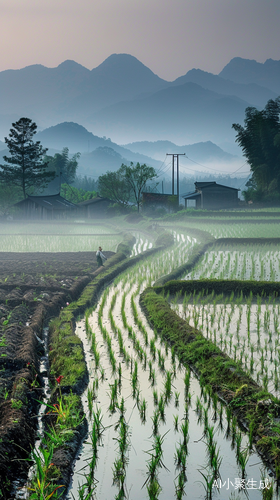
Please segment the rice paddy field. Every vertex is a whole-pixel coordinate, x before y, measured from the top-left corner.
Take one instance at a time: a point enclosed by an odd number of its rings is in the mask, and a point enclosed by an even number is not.
[[[245,300],[242,296],[226,296],[213,294],[212,295],[196,294],[185,295],[183,301],[179,303],[175,297],[171,302],[172,308],[191,325],[200,330],[208,338],[223,351],[236,361],[240,362],[245,370],[262,386],[276,396],[280,397],[280,330],[279,326],[280,306],[279,299],[271,296],[265,298],[260,296],[254,299],[252,295]]]
[[[205,278],[212,279],[235,279],[265,281],[280,281],[280,250],[279,245],[272,242],[266,243],[257,243],[253,244],[247,243],[237,244],[236,242],[230,243],[225,243],[215,244],[213,247],[206,251],[203,257],[192,270],[192,271],[183,277],[183,279],[201,279]]]
[[[209,221],[194,219],[189,218],[185,223],[187,228],[203,230],[209,232],[215,239],[222,238],[280,238],[280,224],[278,219],[267,219],[251,221],[245,221],[241,219],[237,221],[233,221],[224,219],[217,219],[209,218]],[[165,222],[165,227],[173,227],[176,221],[172,222]],[[182,223],[178,221],[178,226],[182,227]]]
[[[96,251],[100,245],[106,251],[116,251],[118,244],[123,240],[123,231],[117,229],[110,224],[90,224],[81,222],[71,223],[54,222],[53,224],[47,223],[40,224],[31,222],[29,223],[17,223],[0,225],[0,252],[77,252]],[[137,231],[133,231],[129,228],[136,240],[131,256],[136,255],[144,251],[153,246],[153,235]]]
[[[97,250],[100,245],[105,249],[111,251],[116,251],[117,245],[121,242],[122,238],[121,233],[114,230],[109,226],[105,228],[104,224],[96,225],[91,225],[83,223],[55,223],[51,224],[46,222],[40,224],[36,223],[24,223],[0,224],[0,252],[68,252],[91,251]]]
[[[82,340],[89,373],[89,384],[82,396],[84,410],[88,423],[88,434],[82,445],[74,467],[73,479],[66,494],[67,500],[102,500],[123,499],[140,500],[199,499],[244,500],[279,499],[272,472],[256,452],[251,437],[241,428],[227,406],[216,396],[210,396],[193,371],[180,363],[172,346],[161,339],[159,334],[148,322],[140,306],[139,297],[145,289],[189,261],[203,243],[202,235],[194,236],[195,229],[207,232],[215,238],[234,238],[233,242],[216,242],[208,248],[192,269],[181,276],[181,280],[196,281],[207,279],[280,282],[279,251],[278,244],[273,242],[236,242],[236,238],[280,238],[280,224],[268,217],[250,222],[246,221],[230,222],[219,215],[217,220],[185,220],[161,221],[160,226],[173,235],[175,244],[143,259],[120,275],[103,290],[95,307],[90,309],[76,324],[76,334]],[[197,293],[178,294],[169,298],[171,308],[190,325],[200,330],[204,336],[242,366],[255,381],[276,396],[280,397],[280,302],[278,296],[248,295],[223,293],[217,294],[205,291]],[[9,235],[1,226],[0,251],[40,251],[49,252],[94,250],[100,245],[106,250],[116,251],[124,229],[117,220],[115,224],[90,225],[77,223],[50,227],[29,225],[19,228],[12,224]],[[153,247],[157,235],[150,230],[147,223],[136,229],[130,229],[136,240],[129,257],[135,257]]]
[[[190,254],[195,243],[193,239],[181,233],[175,234],[178,243],[170,260],[170,250],[148,259],[136,269],[131,270],[120,276],[103,294],[95,311],[77,326],[77,333],[84,342],[90,373],[90,382],[84,401],[90,427],[89,438],[84,444],[77,464],[68,498],[77,497],[77,492],[87,488],[90,476],[92,483],[92,498],[108,500],[115,498],[151,499],[190,498],[196,499],[211,498],[262,498],[262,487],[270,482],[268,472],[260,463],[259,457],[249,447],[248,437],[237,428],[236,421],[230,424],[228,415],[222,404],[208,398],[194,375],[179,363],[173,350],[166,344],[161,342],[156,332],[151,329],[144,316],[139,305],[139,293],[164,273],[169,272],[182,263]],[[253,480],[252,490],[240,487],[246,476],[246,483]],[[96,458],[93,468],[91,460],[93,445]]]

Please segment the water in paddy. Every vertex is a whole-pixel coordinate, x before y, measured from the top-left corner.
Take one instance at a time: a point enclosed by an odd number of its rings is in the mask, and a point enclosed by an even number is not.
[[[84,320],[77,325],[77,333],[83,338],[90,375],[90,388],[94,387],[95,397],[93,411],[102,415],[102,437],[97,448],[98,459],[94,473],[95,490],[92,499],[111,500],[115,498],[128,498],[133,500],[183,498],[202,499],[206,497],[207,483],[214,474],[209,462],[209,428],[213,427],[215,451],[220,467],[212,490],[214,498],[224,499],[233,498],[258,500],[262,498],[262,486],[270,479],[269,472],[264,468],[258,455],[252,451],[248,457],[243,484],[241,468],[236,459],[236,447],[233,443],[232,434],[239,434],[238,428],[229,431],[226,414],[218,402],[216,410],[206,396],[202,395],[198,380],[192,374],[186,392],[185,383],[186,369],[181,367],[168,348],[156,339],[140,310],[138,302],[139,291],[135,275],[125,278],[109,288],[106,301],[103,306],[101,317],[102,335],[98,318],[99,305],[88,320],[95,335],[96,349],[100,355],[100,365],[97,370],[91,348],[91,339],[86,337]],[[84,483],[92,453],[90,438],[92,421],[88,408],[88,393],[84,393],[84,402],[89,423],[89,436],[83,445],[79,459],[76,464],[73,482],[67,498],[78,498],[78,490]],[[128,432],[128,447],[125,454],[124,477],[124,496],[120,496],[121,488],[116,479],[116,465],[120,455],[120,408],[123,398],[124,416]],[[154,454],[155,436],[160,436],[162,458],[156,471],[156,477],[160,490],[159,496],[150,497],[148,492],[151,460]],[[185,468],[179,465],[176,457],[185,440],[187,451]],[[131,297],[133,295],[141,325],[136,324],[131,307]],[[248,446],[247,436],[240,434],[240,449],[245,453]],[[126,354],[127,364],[120,352],[120,337],[116,332],[116,328],[121,331],[121,337]],[[115,380],[117,385],[116,405],[112,410],[112,390]],[[166,391],[167,373],[171,374],[172,383],[169,398]],[[109,353],[108,338],[116,363],[116,372],[112,371],[112,357]],[[136,391],[132,388],[136,365],[137,369]],[[124,313],[128,324],[132,329],[132,334],[123,323]],[[145,419],[141,410],[144,399],[146,404]],[[155,417],[158,413],[158,429],[155,428]],[[160,403],[161,397],[165,403],[163,412]],[[113,329],[110,317],[110,309],[113,315]],[[141,265],[136,276],[141,276]],[[125,302],[122,308],[123,294],[125,294]],[[183,478],[180,490],[178,482]],[[118,373],[121,365],[121,379]]]
[[[241,361],[245,370],[248,370],[253,378],[276,396],[280,397],[280,373],[279,364],[280,348],[279,301],[274,298],[258,299],[258,303],[250,299],[245,303],[235,303],[234,299],[231,303],[218,303],[217,298],[205,297],[194,304],[192,297],[187,301],[183,300],[171,302],[171,306],[182,318],[187,320],[190,325],[200,329],[202,333],[233,359]]]
[[[280,266],[279,251],[276,245],[271,244],[267,245],[255,245],[254,249],[252,245],[247,246],[245,251],[224,248],[223,250],[217,249],[207,251],[192,271],[187,274],[183,279],[203,279],[207,278],[212,279],[234,279],[266,281],[280,281]]]
[[[147,237],[142,235],[144,234],[138,232],[134,232],[132,233],[135,238],[135,244],[134,244],[132,249],[131,256],[135,256],[148,249],[152,248],[153,244],[153,241],[151,237]]]

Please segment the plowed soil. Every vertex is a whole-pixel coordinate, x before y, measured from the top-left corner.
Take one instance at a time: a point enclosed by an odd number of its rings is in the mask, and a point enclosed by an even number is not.
[[[39,371],[39,362],[42,351],[41,339],[43,326],[53,317],[57,316],[62,307],[67,307],[67,303],[76,300],[97,270],[95,252],[79,252],[77,253],[0,253],[0,498],[10,499],[11,484],[14,480],[27,472],[29,465],[27,459],[36,439],[38,402],[44,389]],[[107,258],[114,252],[104,252]]]

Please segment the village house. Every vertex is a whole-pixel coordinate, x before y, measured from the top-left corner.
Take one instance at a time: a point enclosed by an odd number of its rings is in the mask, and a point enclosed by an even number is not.
[[[239,189],[226,186],[217,183],[213,181],[214,182],[195,182],[195,191],[181,196],[185,201],[185,208],[190,208],[215,209],[219,209],[234,208],[238,206],[238,200],[239,202],[238,193]]]
[[[15,216],[16,217],[27,219],[45,220],[60,219],[65,218],[76,213],[77,209],[77,205],[73,203],[68,201],[59,194],[54,195],[38,196],[32,196],[28,195],[27,198],[19,202],[14,205],[18,210]]]

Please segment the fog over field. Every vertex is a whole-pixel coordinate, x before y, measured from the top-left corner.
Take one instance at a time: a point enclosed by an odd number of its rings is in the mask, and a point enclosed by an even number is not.
[[[280,123],[280,0],[98,0],[1,0],[0,26],[3,43],[0,64],[0,500],[27,500],[280,500]]]

